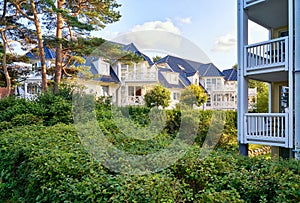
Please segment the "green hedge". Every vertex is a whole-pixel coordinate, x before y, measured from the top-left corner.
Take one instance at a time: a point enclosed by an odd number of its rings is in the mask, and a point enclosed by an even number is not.
[[[147,176],[124,176],[115,174],[106,170],[86,153],[79,141],[77,134],[73,126],[68,126],[60,124],[53,127],[33,126],[13,129],[5,132],[0,138],[0,201],[10,200],[12,202],[126,202],[150,202],[163,200],[168,201],[174,199],[185,201],[186,196],[184,188],[185,184],[178,180],[171,174],[165,172],[160,174],[155,174]]]
[[[185,156],[170,167],[158,173],[141,176],[117,174],[106,169],[87,154],[81,144],[73,125],[59,124],[51,127],[37,125],[11,129],[3,132],[0,138],[0,202],[17,202],[300,202],[300,170],[299,163],[295,161],[274,160],[261,158],[248,158],[240,157],[234,154],[216,150],[205,158],[201,158],[201,148],[195,144]]]

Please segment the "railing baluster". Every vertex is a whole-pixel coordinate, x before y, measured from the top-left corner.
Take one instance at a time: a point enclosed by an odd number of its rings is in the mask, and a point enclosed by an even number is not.
[[[265,117],[262,117],[262,136],[265,136]]]
[[[282,117],[281,122],[281,134],[283,138],[284,136],[284,129],[283,126],[284,128],[284,123],[285,117]]]
[[[273,137],[276,137],[276,117],[273,117]]]
[[[277,120],[277,137],[281,137],[280,132],[280,118],[278,115]]]

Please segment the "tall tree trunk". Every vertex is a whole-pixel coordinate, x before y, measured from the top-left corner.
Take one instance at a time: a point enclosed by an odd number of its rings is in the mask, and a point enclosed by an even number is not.
[[[56,49],[56,53],[55,70],[54,83],[54,87],[53,91],[56,92],[58,91],[58,86],[61,81],[62,75],[62,65],[63,67],[62,60],[62,45],[60,40],[62,39],[62,33],[64,20],[61,14],[59,13],[57,13],[57,21],[56,32],[56,36],[59,41],[58,45]],[[57,0],[57,8],[61,10],[65,2],[65,0]]]
[[[5,96],[9,96],[11,92],[11,78],[10,78],[6,63],[6,53],[7,41],[5,33],[5,30],[2,30],[1,33],[1,35],[3,43],[3,50],[4,54],[3,52],[2,64],[4,71],[6,82],[6,92]]]
[[[45,60],[45,56],[43,42],[43,38],[41,28],[39,22],[37,11],[36,9],[34,0],[30,0],[34,18],[34,23],[36,28],[38,43],[39,51],[41,66],[42,84],[42,90],[43,92],[47,91],[47,69]]]

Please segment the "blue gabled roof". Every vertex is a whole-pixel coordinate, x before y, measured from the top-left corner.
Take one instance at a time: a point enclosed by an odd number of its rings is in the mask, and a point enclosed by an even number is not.
[[[200,77],[224,77],[224,75],[213,63],[205,64],[198,62],[180,58],[178,57],[168,55],[157,62],[155,63],[159,64],[163,64],[165,63],[169,65],[169,66],[174,72],[178,72],[179,74],[180,79],[185,86],[187,86],[191,84],[191,83],[188,78],[188,77],[194,75],[198,70]],[[201,85],[200,82],[199,85]]]
[[[161,59],[156,63],[158,64],[163,63],[167,63],[174,72],[176,72],[181,73],[179,74],[188,77],[193,75],[198,71],[194,68],[201,64],[197,62],[188,60],[173,56],[168,55],[168,56],[165,57]]]
[[[56,57],[56,52],[48,47],[46,46],[44,47],[45,59],[52,60],[50,59],[55,59]],[[37,59],[41,58],[39,56],[39,52],[29,51],[31,52],[27,52],[25,55],[31,59]],[[34,48],[35,49],[38,47]]]
[[[93,79],[96,81],[106,82],[110,82],[119,83],[120,82],[116,74],[111,66],[110,67],[110,75],[100,75],[100,77],[96,78]],[[85,64],[83,65],[91,67],[90,70],[93,75],[95,75],[99,74],[98,71],[93,62],[99,59],[100,58],[91,57],[87,59]]]
[[[206,64],[202,64],[196,69],[198,70],[201,77],[224,77],[224,75],[213,63],[210,63]]]
[[[173,71],[179,73],[179,77],[185,86],[187,86],[191,84],[188,78],[187,77],[194,75],[198,71],[194,68],[197,66],[202,63],[200,63],[184,59],[177,57],[168,55],[168,56],[165,57],[161,59],[156,63],[158,64],[167,63],[172,70]]]
[[[178,84],[170,84],[163,75],[162,72],[173,72],[172,70],[165,68],[159,68],[158,73],[158,77],[159,83],[163,85],[164,87],[169,88],[185,88],[186,85],[181,82],[181,77],[180,80],[178,82]]]
[[[125,51],[131,52],[137,54],[139,56],[143,57],[144,60],[147,61],[150,66],[152,66],[154,64],[152,60],[146,55],[140,52],[137,48],[133,43],[131,43],[127,45],[123,45],[123,46],[122,50]]]
[[[237,81],[237,70],[233,68],[229,69],[227,69],[223,71],[223,73],[225,76],[225,80],[228,81]]]

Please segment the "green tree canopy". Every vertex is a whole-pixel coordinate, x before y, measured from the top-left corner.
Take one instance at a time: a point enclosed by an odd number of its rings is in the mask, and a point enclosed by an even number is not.
[[[171,97],[170,96],[170,91],[166,88],[160,85],[157,85],[152,89],[147,92],[144,97],[145,101],[147,107],[157,107],[161,106],[164,108],[169,106]]]
[[[194,105],[200,106],[206,102],[208,97],[205,92],[203,88],[202,87],[197,85],[191,84],[185,89],[181,95],[180,99],[181,103],[190,105]]]
[[[152,59],[154,63],[155,63],[161,59],[163,57],[159,56],[154,56]]]

